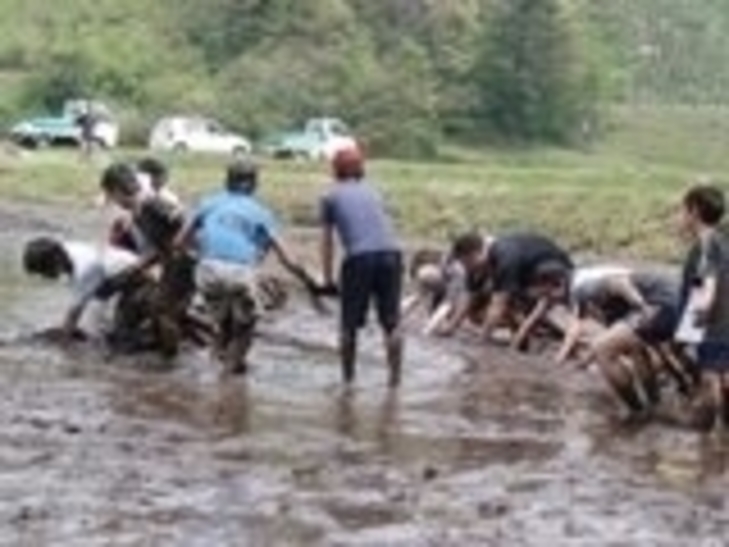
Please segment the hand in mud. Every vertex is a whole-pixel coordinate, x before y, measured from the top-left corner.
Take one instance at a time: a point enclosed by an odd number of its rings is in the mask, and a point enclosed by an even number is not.
[[[336,284],[332,283],[317,286],[313,289],[313,293],[320,297],[335,298],[340,297],[340,292],[339,288]]]
[[[63,327],[55,327],[38,333],[37,337],[50,343],[57,344],[64,346],[68,346],[74,343],[84,342],[88,340],[88,335],[82,330],[77,328],[70,331]]]
[[[578,358],[575,364],[575,369],[579,371],[583,371],[588,369],[594,360],[594,355],[592,352],[588,352]]]

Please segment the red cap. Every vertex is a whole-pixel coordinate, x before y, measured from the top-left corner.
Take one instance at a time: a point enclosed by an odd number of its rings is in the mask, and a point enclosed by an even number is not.
[[[357,147],[349,147],[338,150],[335,154],[332,160],[332,171],[337,180],[358,179],[364,177],[364,158],[361,150]]]

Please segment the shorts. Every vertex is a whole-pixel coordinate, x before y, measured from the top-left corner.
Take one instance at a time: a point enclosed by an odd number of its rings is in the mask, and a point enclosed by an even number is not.
[[[621,321],[633,329],[634,333],[645,343],[651,345],[658,344],[672,340],[678,323],[678,313],[674,306],[666,305],[662,305],[657,308],[655,312],[649,316],[639,313],[632,313]]]
[[[400,311],[402,287],[403,267],[402,254],[397,251],[387,251],[362,254],[347,258],[343,264],[340,278],[341,294],[341,327],[347,332],[355,332],[366,325],[370,304],[373,300],[377,311],[379,324],[387,332],[393,332],[400,324]]]
[[[262,305],[259,298],[258,283],[258,276],[255,267],[251,266],[214,260],[204,260],[199,263],[195,273],[196,284],[204,299],[209,312],[218,330],[220,341],[224,345],[229,343],[237,337],[249,335],[254,328],[261,313]]]
[[[705,341],[697,346],[697,364],[701,370],[716,372],[729,372],[729,341]]]

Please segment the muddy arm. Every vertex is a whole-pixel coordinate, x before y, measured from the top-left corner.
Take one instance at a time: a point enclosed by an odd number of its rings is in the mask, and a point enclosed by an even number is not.
[[[487,310],[482,331],[482,336],[484,340],[490,340],[494,330],[505,324],[509,305],[510,297],[508,293],[504,292],[499,292],[492,295],[491,301]]]
[[[334,260],[335,256],[334,247],[334,231],[331,225],[325,225],[322,229],[320,248],[322,268],[322,274],[324,285],[334,285]]]
[[[542,297],[534,307],[527,318],[521,323],[517,332],[513,338],[510,346],[514,349],[522,348],[524,344],[527,340],[531,333],[537,325],[547,314],[551,306],[549,299]]]
[[[564,364],[572,356],[582,334],[584,327],[582,319],[575,314],[571,317],[569,326],[566,331],[564,340],[556,356],[556,360],[558,364]]]

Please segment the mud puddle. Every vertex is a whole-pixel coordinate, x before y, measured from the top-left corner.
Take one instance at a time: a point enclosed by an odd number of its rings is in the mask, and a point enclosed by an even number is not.
[[[514,356],[500,350],[411,338],[404,385],[398,392],[388,391],[378,336],[366,333],[356,389],[342,390],[334,351],[334,318],[316,315],[303,301],[293,300],[288,312],[264,324],[249,378],[219,383],[216,368],[202,351],[185,355],[173,370],[143,363],[107,359],[98,348],[88,347],[66,351],[36,343],[7,342],[55,320],[63,303],[61,290],[22,281],[14,264],[20,238],[1,238],[0,315],[0,410],[0,545],[141,546],[298,546],[458,546],[725,545],[729,444],[703,438],[665,423],[627,429],[609,418],[612,406],[597,375],[557,369],[546,356]]]

